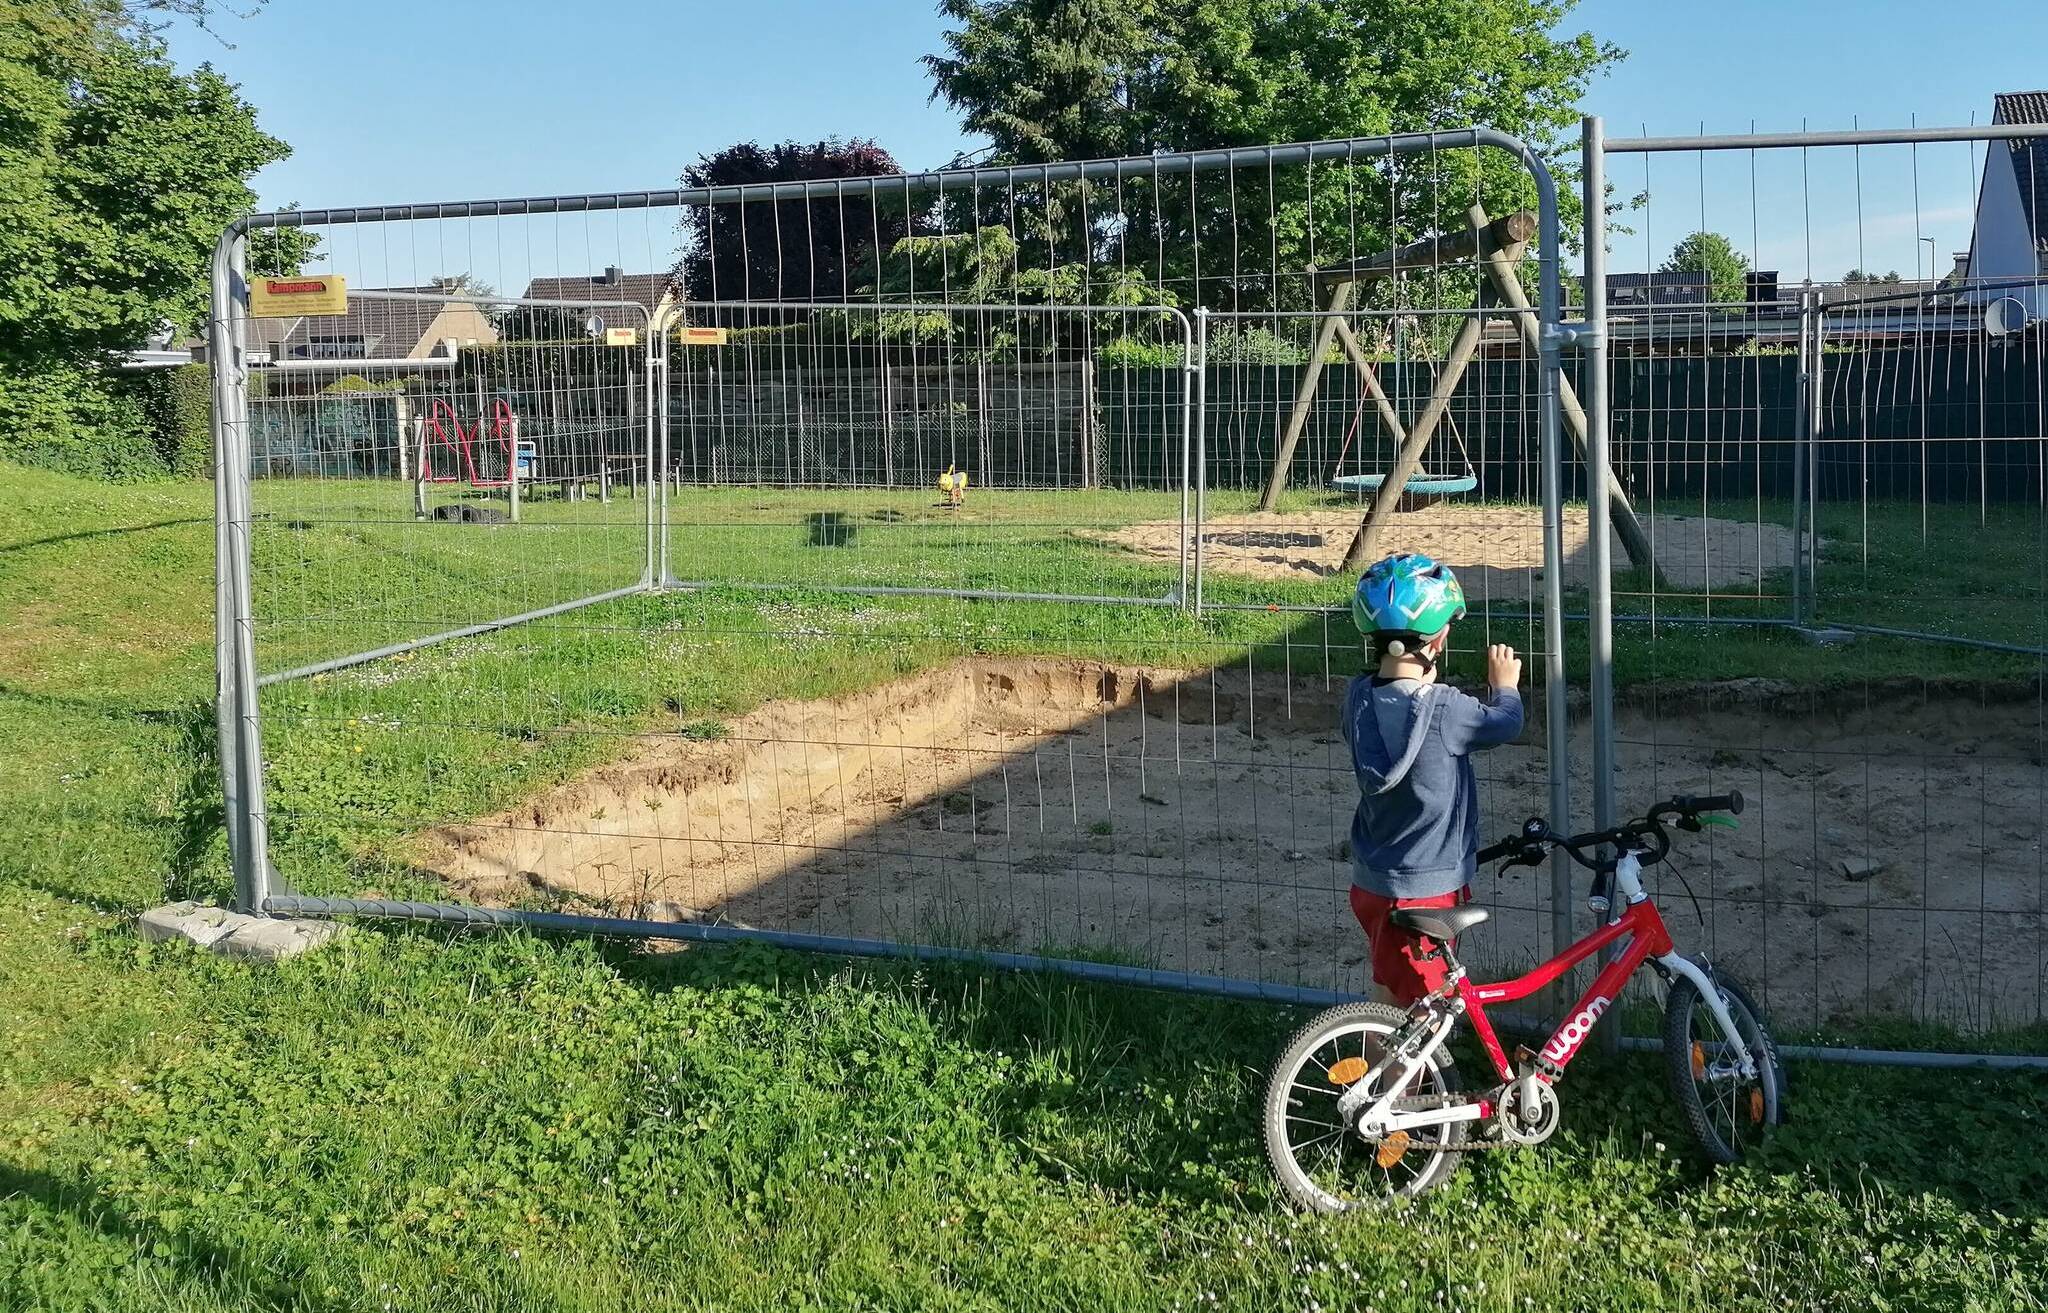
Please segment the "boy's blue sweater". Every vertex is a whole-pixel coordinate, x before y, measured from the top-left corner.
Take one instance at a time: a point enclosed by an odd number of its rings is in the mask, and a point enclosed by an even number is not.
[[[1362,675],[1349,682],[1341,723],[1362,795],[1350,830],[1355,885],[1389,898],[1422,898],[1456,892],[1475,874],[1479,819],[1475,776],[1469,753],[1514,739],[1523,728],[1523,704],[1515,689],[1489,689],[1485,702],[1446,685],[1404,679],[1389,681]]]

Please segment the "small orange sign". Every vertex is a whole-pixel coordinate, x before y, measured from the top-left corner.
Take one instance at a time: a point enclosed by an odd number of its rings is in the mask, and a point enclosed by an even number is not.
[[[638,339],[637,330],[632,327],[606,328],[604,339],[605,345],[609,347],[631,347],[637,344]]]
[[[721,346],[727,344],[728,330],[723,327],[695,326],[684,326],[679,330],[678,339],[681,344],[688,346]]]
[[[289,277],[257,277],[250,281],[250,315],[261,318],[325,315],[339,316],[347,313],[346,279],[338,275],[306,275]]]

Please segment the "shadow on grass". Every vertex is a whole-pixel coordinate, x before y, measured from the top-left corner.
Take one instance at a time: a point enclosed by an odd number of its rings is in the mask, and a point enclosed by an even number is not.
[[[262,1309],[320,1310],[344,1307],[340,1302],[320,1298],[297,1281],[276,1274],[270,1267],[210,1241],[186,1226],[174,1231],[132,1217],[88,1184],[0,1161],[0,1198],[24,1200],[62,1222],[126,1246],[131,1257],[118,1268],[165,1295],[182,1287],[195,1296],[200,1290],[212,1293],[223,1306]],[[68,1295],[86,1307],[118,1307],[107,1291],[86,1284],[111,1273],[113,1266],[83,1271],[70,1264],[62,1269],[44,1268],[51,1280],[64,1283],[41,1292],[65,1303]]]
[[[84,530],[0,544],[0,554],[78,541],[111,538],[187,525],[212,523],[212,517],[195,516],[163,520],[144,524],[93,530]]]
[[[0,683],[0,697],[28,706],[87,717],[111,725],[141,726],[170,738],[162,745],[160,765],[173,800],[167,810],[144,808],[138,798],[80,795],[74,800],[121,809],[123,822],[155,834],[165,855],[164,894],[168,899],[220,897],[225,888],[219,868],[225,820],[220,784],[217,725],[211,700],[192,700],[165,707],[130,709],[82,698],[35,693]],[[17,874],[15,882],[88,906],[114,910],[127,904],[90,887],[30,874]]]

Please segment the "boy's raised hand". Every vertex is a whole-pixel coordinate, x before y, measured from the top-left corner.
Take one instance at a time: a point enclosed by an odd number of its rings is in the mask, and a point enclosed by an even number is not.
[[[1487,681],[1489,686],[1495,688],[1515,689],[1519,686],[1522,670],[1522,662],[1511,646],[1504,644],[1493,644],[1488,648]]]

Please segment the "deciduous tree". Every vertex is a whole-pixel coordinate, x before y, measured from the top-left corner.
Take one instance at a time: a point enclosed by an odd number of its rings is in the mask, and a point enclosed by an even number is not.
[[[678,269],[688,298],[695,302],[748,300],[830,301],[843,300],[854,286],[876,279],[879,256],[917,229],[922,202],[883,194],[845,199],[729,202],[686,208],[681,224],[685,245]],[[691,188],[901,174],[903,168],[872,139],[830,139],[813,143],[787,141],[768,147],[746,141],[701,158],[682,173],[683,186]]]
[[[1660,268],[1665,273],[1703,273],[1708,281],[1709,300],[1716,303],[1741,303],[1747,298],[1745,276],[1751,267],[1748,258],[1740,253],[1724,235],[1708,231],[1697,231],[1680,240]]]

